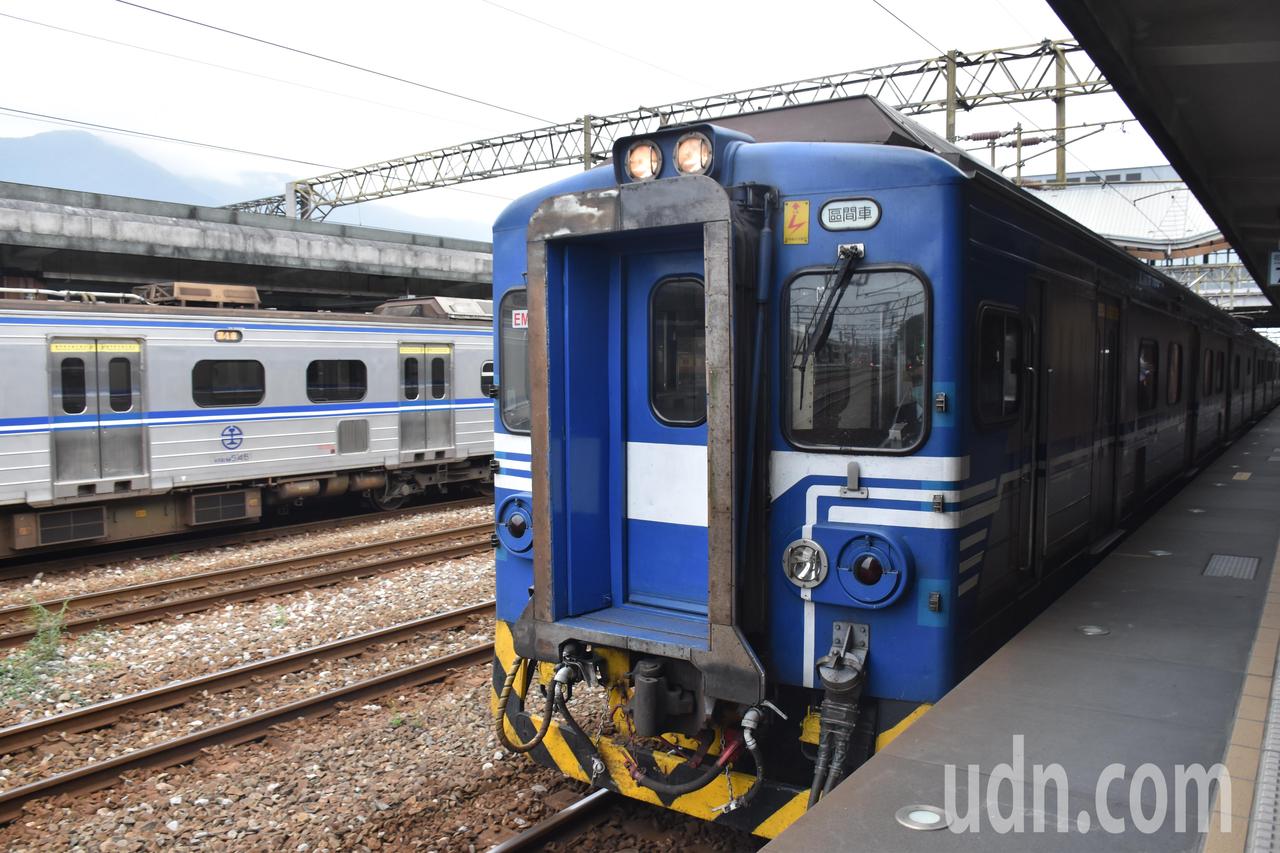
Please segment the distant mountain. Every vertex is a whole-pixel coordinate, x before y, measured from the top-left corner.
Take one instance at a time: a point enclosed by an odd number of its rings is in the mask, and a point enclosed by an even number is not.
[[[68,130],[48,132],[21,138],[0,138],[0,181],[5,181],[180,203],[214,206],[277,193],[287,180],[285,174],[258,173],[236,182],[180,176],[122,146],[115,145],[89,132]],[[490,241],[490,223],[418,216],[387,206],[371,203],[339,210],[330,216],[330,221],[410,232]]]
[[[54,131],[23,138],[0,138],[0,180],[83,191],[202,205],[218,204],[214,196],[126,148],[113,145],[90,133],[79,131]]]

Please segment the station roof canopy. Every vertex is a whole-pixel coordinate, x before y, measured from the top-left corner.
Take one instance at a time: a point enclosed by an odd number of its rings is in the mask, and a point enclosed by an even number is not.
[[[1266,288],[1269,253],[1280,247],[1280,111],[1274,107],[1280,91],[1280,3],[1275,0],[1234,0],[1228,3],[1206,3],[1201,0],[1048,0],[1051,7],[1079,40],[1236,249],[1255,280],[1265,288],[1273,304],[1280,305],[1280,288]]]

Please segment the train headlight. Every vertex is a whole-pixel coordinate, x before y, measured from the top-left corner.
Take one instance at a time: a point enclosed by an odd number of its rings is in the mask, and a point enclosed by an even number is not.
[[[626,157],[626,167],[628,175],[634,180],[640,181],[654,179],[662,169],[662,152],[654,142],[646,140],[641,140],[633,143],[628,149]]]
[[[678,140],[675,151],[675,162],[677,170],[683,174],[705,174],[711,166],[713,150],[710,140],[703,134],[699,132],[691,132],[683,136]]]
[[[783,569],[789,581],[801,588],[814,588],[826,578],[828,571],[828,561],[826,553],[818,543],[812,540],[801,538],[788,545],[783,555]]]

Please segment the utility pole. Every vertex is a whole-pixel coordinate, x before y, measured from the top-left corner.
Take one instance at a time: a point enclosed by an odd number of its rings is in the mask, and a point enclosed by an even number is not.
[[[1056,85],[1055,101],[1056,111],[1056,134],[1058,147],[1056,151],[1056,183],[1065,184],[1066,178],[1066,57],[1061,48],[1055,47]]]
[[[956,111],[957,101],[956,78],[956,62],[957,50],[951,50],[946,55],[946,73],[945,77],[946,93],[946,138],[948,142],[956,142]],[[1057,56],[1061,62],[1062,55],[1060,52]]]

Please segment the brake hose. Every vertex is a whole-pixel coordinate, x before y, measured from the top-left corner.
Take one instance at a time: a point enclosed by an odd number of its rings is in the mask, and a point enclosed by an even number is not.
[[[549,730],[555,705],[561,686],[560,680],[555,680],[548,686],[546,704],[539,729],[531,740],[523,744],[513,741],[507,734],[505,723],[506,710],[518,672],[523,668],[527,669],[530,664],[529,659],[517,658],[509,670],[505,680],[494,711],[493,718],[499,740],[503,747],[514,753],[529,753],[542,742]]]

